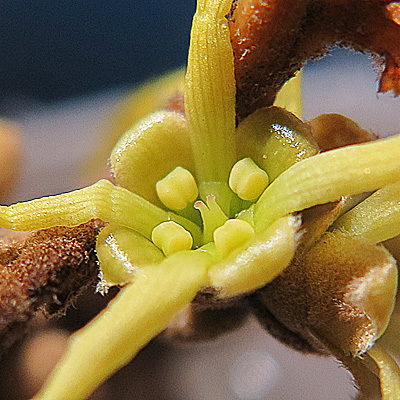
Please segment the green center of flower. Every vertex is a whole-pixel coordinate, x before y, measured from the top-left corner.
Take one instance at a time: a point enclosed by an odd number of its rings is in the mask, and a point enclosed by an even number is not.
[[[221,208],[215,195],[207,195],[205,202],[201,200],[195,201],[200,193],[194,177],[188,170],[181,167],[176,168],[156,183],[156,191],[159,198],[166,207],[177,212],[189,208],[197,209],[201,215],[203,230],[203,244],[213,241],[219,254],[223,257],[242,245],[255,233],[251,224],[243,220],[229,218]],[[254,201],[258,198],[268,185],[269,181],[267,173],[256,165],[250,158],[244,158],[234,165],[229,176],[229,187],[241,200]],[[189,231],[185,230],[181,225],[173,222],[164,222],[155,227],[152,233],[152,240],[167,256],[178,251],[192,249],[193,239]],[[228,199],[222,199],[222,203],[226,204],[234,198],[230,192]],[[246,210],[238,210],[237,214]]]

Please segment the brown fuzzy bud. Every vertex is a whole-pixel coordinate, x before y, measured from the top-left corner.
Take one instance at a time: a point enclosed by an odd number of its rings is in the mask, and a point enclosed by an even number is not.
[[[395,260],[383,247],[372,244],[365,238],[348,236],[339,231],[324,235],[322,239],[307,252],[298,254],[291,266],[279,277],[259,292],[257,299],[277,320],[296,336],[300,336],[316,351],[325,352],[324,345],[318,338],[323,337],[338,348],[355,355],[363,354],[382,333],[386,327],[393,309],[397,285],[397,270]]]
[[[313,332],[321,333],[338,347],[355,355],[363,354],[385,330],[393,310],[397,288],[397,273],[396,262],[383,246],[372,245],[368,240],[361,237],[352,237],[340,232],[326,234],[313,248],[307,255],[305,260],[306,272],[309,284],[308,324]]]
[[[1,349],[7,348],[20,338],[25,331],[28,323],[38,308],[43,306],[46,313],[50,316],[63,313],[66,308],[83,289],[96,280],[98,271],[94,248],[97,234],[104,223],[100,221],[92,221],[80,226],[72,228],[62,227],[56,227],[36,232],[30,236],[25,242],[15,244],[0,251],[0,329]]]
[[[369,132],[361,128],[360,126],[350,119],[339,114],[323,114],[309,121],[308,123],[311,128],[314,137],[322,151],[326,151],[349,145],[367,142],[377,139]]]

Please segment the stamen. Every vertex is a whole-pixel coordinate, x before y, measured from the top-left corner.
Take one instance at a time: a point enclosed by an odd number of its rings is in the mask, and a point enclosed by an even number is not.
[[[254,291],[270,282],[288,266],[294,255],[298,244],[299,235],[298,231],[301,224],[300,219],[292,216],[287,216],[277,221],[267,229],[260,235],[251,237],[245,244],[225,257],[219,262],[213,265],[209,270],[210,285],[218,290],[218,296],[221,298],[229,298]]]
[[[178,166],[165,177],[156,183],[156,190],[158,196],[164,205],[173,210],[182,210],[190,203],[194,201],[198,196],[198,189],[194,177],[188,170]]]
[[[245,244],[251,237],[255,235],[253,227],[247,222],[243,220],[235,219],[228,219],[224,225],[216,229],[215,230],[213,235],[216,249],[223,259],[233,251]]]
[[[208,195],[206,201],[207,205],[202,201],[197,201],[194,205],[195,208],[200,211],[201,216],[203,221],[203,243],[207,243],[213,241],[213,233],[215,229],[223,225],[228,219],[216,201],[216,197],[213,195]]]
[[[235,133],[238,159],[249,157],[268,174],[270,182],[274,181],[281,173],[296,163],[304,159],[317,154],[319,150],[316,142],[312,135],[309,127],[293,115],[284,109],[277,107],[271,107],[258,110],[242,121],[239,125]]]
[[[164,111],[157,111],[140,120],[123,134],[116,145],[110,156],[110,164],[116,184],[123,187],[157,205],[162,206],[155,189],[156,182],[166,175],[178,165],[191,171],[195,170],[191,149],[189,125],[184,117],[176,112]],[[161,90],[166,90],[164,86]]]
[[[190,233],[186,230],[180,225],[172,221],[167,221],[169,222],[164,222],[157,226],[153,229],[151,237],[154,244],[161,249],[166,256],[168,256],[174,253],[184,250],[191,250],[193,243],[193,238]]]
[[[268,186],[269,180],[267,173],[256,165],[250,158],[244,158],[235,164],[231,171],[229,179],[229,185],[233,192],[237,194],[242,200],[256,200]]]

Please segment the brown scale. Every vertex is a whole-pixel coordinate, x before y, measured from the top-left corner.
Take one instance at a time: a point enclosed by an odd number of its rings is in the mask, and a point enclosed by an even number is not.
[[[104,223],[100,221],[92,221],[74,228],[56,227],[32,233],[26,240],[10,246],[4,245],[0,252],[0,350],[8,348],[26,331],[29,322],[40,307],[49,316],[62,315],[77,295],[81,293],[85,287],[95,282],[98,272],[97,262],[94,249],[97,235]]]
[[[379,92],[393,91],[396,96],[400,94],[400,3],[388,0],[255,0],[249,1],[237,0],[230,16],[231,22],[232,43],[235,57],[235,70],[237,86],[237,113],[239,121],[259,108],[272,105],[278,91],[286,81],[310,59],[324,55],[329,48],[336,45],[348,46],[358,51],[372,53],[386,62],[380,81]]]

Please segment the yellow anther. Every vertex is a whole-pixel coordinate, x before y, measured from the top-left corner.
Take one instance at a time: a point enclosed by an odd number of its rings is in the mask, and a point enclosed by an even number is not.
[[[236,163],[232,168],[229,179],[229,185],[233,192],[235,192],[242,200],[254,200],[259,197],[269,184],[269,179],[267,173],[256,165],[250,158],[244,158]]]
[[[178,166],[165,177],[156,183],[156,188],[157,194],[164,205],[173,210],[183,210],[189,203],[194,201],[198,196],[198,189],[193,175],[187,170]]]
[[[247,222],[243,220],[235,219],[229,219],[221,226],[215,230],[213,235],[216,249],[220,255],[224,258],[228,255],[233,251],[246,243],[251,237],[255,235],[253,227]]]
[[[153,229],[152,233],[151,238],[154,244],[161,249],[166,256],[168,256],[174,253],[184,250],[190,250],[193,244],[193,239],[190,233],[186,230],[180,225],[172,221],[168,221],[160,224]]]

